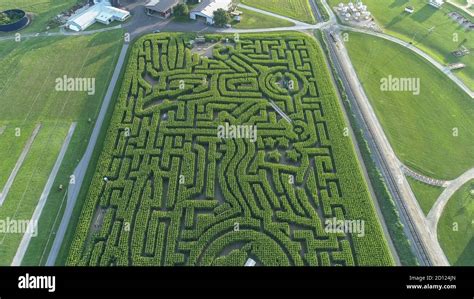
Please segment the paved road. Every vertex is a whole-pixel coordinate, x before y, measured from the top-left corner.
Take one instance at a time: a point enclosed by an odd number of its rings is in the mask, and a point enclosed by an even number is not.
[[[32,225],[37,225],[42,212],[45,205],[54,182],[67,150],[72,137],[76,127],[77,123],[72,123],[70,127],[67,135],[64,141],[59,154],[45,186],[39,200],[34,212],[30,220],[28,227],[28,232],[23,235],[21,242],[17,250],[13,260],[10,266],[20,266],[29,244],[32,237],[33,228]]]
[[[425,176],[414,171],[408,167],[404,165],[401,165],[402,170],[404,174],[424,183],[430,185],[434,186],[447,187],[450,181],[442,180],[437,179]]]
[[[14,168],[11,173],[0,194],[0,207],[2,206],[16,177],[34,141],[38,133],[41,128],[41,124],[37,124],[35,128],[24,147],[16,163]]]
[[[460,188],[466,183],[473,179],[474,179],[474,168],[467,171],[460,176],[454,180],[450,181],[447,187],[441,194],[436,201],[428,214],[427,218],[430,228],[437,238],[437,228],[439,220],[445,207],[449,200],[459,188]]]
[[[129,46],[129,44],[123,44],[111,81],[109,85],[91,136],[86,152],[76,168],[73,174],[75,178],[75,183],[69,185],[66,207],[53,244],[46,263],[46,266],[54,266],[60,249],[74,209],[82,184],[98,138],[102,127],[103,122],[113,95],[117,81],[120,75],[121,70],[124,63]]]

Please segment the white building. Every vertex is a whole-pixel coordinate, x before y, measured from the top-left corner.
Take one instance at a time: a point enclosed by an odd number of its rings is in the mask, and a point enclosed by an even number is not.
[[[215,11],[219,9],[223,9],[227,11],[231,8],[232,0],[203,0],[200,4],[190,11],[190,19],[195,20],[200,19],[205,19],[207,24],[214,24],[214,17],[213,15]]]
[[[434,7],[439,8],[444,4],[444,1],[442,0],[430,0],[429,3],[430,5]]]
[[[124,22],[130,15],[130,12],[120,9],[116,8],[111,5],[109,1],[105,0],[95,0],[93,5],[87,8],[79,10],[73,15],[69,18],[66,24],[68,28],[74,31],[82,31],[92,25],[96,22],[99,22],[107,25],[115,20]]]

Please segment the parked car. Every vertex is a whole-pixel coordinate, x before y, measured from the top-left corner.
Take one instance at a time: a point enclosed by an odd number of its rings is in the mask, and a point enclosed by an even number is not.
[[[160,33],[161,31],[157,29],[158,30],[154,30],[153,33]]]

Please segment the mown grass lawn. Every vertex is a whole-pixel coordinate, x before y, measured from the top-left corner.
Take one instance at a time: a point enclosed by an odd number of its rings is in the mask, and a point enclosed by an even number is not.
[[[308,0],[242,0],[241,3],[264,10],[272,12],[280,15],[289,17],[299,21],[314,24],[317,22],[313,14]]]
[[[57,158],[61,146],[69,128],[69,124],[62,122],[52,122],[50,123],[44,123],[23,164],[19,171],[4,203],[0,208],[0,219],[29,220],[35,208],[48,178],[49,172],[52,168]],[[0,265],[9,265],[15,254],[23,235],[19,233],[0,233]]]
[[[73,121],[78,123],[66,155],[39,223],[39,236],[31,240],[37,250],[27,251],[29,265],[36,265],[45,246],[46,241],[52,230],[52,223],[58,212],[65,192],[56,192],[60,183],[67,187],[69,177],[82,155],[85,149],[117,59],[122,41],[122,29],[87,36],[34,38],[17,43],[10,41],[0,42],[0,105],[0,126],[8,126],[4,134],[17,127],[22,129],[22,139],[13,139],[7,135],[0,138],[8,138],[16,154],[9,156],[6,162],[5,176],[8,177],[20,153],[34,126],[39,123],[43,125],[6,199],[4,206],[0,207],[0,217],[21,217],[26,220],[30,219],[45,185],[70,125]],[[85,92],[58,92],[55,88],[57,79],[65,75],[70,78],[95,78],[95,95],[89,95]],[[0,245],[0,265],[10,264],[22,235],[5,237],[5,242]],[[0,146],[0,152],[5,151],[4,146]],[[1,181],[6,180],[2,174]]]
[[[0,135],[0,155],[3,159],[0,159],[0,179],[0,193],[3,188],[10,175],[10,171],[2,171],[5,170],[12,170],[14,167],[22,151],[34,128],[34,126],[30,124],[29,126],[23,125],[21,129],[17,132],[18,125],[13,123],[3,124],[0,121],[0,131],[3,131]]]
[[[417,200],[425,215],[429,215],[428,214],[431,208],[436,201],[440,194],[443,192],[444,188],[438,186],[434,186],[426,184],[420,181],[414,179],[410,177],[406,177],[414,194]]]
[[[78,0],[45,0],[41,1],[33,0],[2,0],[0,3],[0,11],[8,9],[17,8],[21,9],[25,11],[32,16],[32,22],[20,33],[35,32],[40,32],[45,31],[49,21],[57,15],[65,11],[71,7],[75,4],[79,2]]]
[[[474,180],[471,180],[460,188],[449,200],[445,208],[438,224],[438,237],[441,245],[451,265],[460,266],[474,266],[474,194],[472,193],[474,189]]]
[[[346,44],[350,56],[359,78],[366,92],[392,146],[400,159],[409,167],[428,176],[441,179],[451,179],[455,178],[474,165],[474,117],[474,101],[442,73],[426,61],[409,50],[397,44],[379,38],[358,33],[349,33],[349,40]],[[381,91],[381,79],[390,77],[402,78],[420,78],[420,95],[415,95],[409,91]]]
[[[474,60],[471,55],[458,58],[450,53],[463,45],[467,48],[474,48],[474,41],[472,31],[467,31],[449,17],[447,14],[452,11],[456,11],[467,16],[463,11],[446,2],[439,10],[431,6],[424,0],[389,0],[385,1],[375,0],[366,0],[364,3],[375,18],[378,24],[382,26],[385,32],[406,41],[412,41],[418,47],[442,63],[447,64],[457,62],[465,63],[466,68],[454,72],[469,86],[474,86]],[[333,7],[342,2],[347,3],[347,0],[329,0],[328,3]],[[414,7],[415,13],[409,14],[404,12],[405,6],[410,6]]]
[[[239,10],[243,12],[241,21],[239,22],[234,21],[232,24],[233,27],[239,29],[265,28],[280,27],[287,27],[292,26],[295,24],[289,21],[277,18],[272,16],[266,15],[247,9],[239,8]]]

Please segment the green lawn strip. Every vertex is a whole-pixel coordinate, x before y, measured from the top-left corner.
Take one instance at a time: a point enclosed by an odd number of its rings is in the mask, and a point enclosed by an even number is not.
[[[446,3],[439,9],[432,7],[424,0],[396,1],[394,0],[388,1],[368,0],[363,2],[375,18],[379,25],[383,27],[385,32],[408,42],[412,41],[415,45],[428,54],[444,64],[459,62],[467,65],[464,69],[454,71],[467,86],[474,86],[474,61],[471,54],[460,58],[454,56],[450,53],[463,45],[470,50],[474,47],[474,40],[472,37],[472,32],[467,31],[447,15],[450,11],[455,11],[465,16],[469,16],[461,10],[450,4]],[[406,6],[412,6],[415,10],[414,14],[409,14],[403,11]],[[340,2],[340,0],[329,0],[328,2],[332,8]],[[341,1],[345,3],[349,1]],[[469,17],[472,21],[473,17]]]
[[[77,126],[65,156],[53,185],[39,222],[39,230],[38,237],[31,239],[30,244],[23,260],[22,265],[29,266],[33,266],[44,265],[47,259],[49,250],[52,245],[55,236],[54,232],[61,220],[63,210],[66,204],[65,193],[70,180],[70,176],[84,151],[88,143],[87,136],[91,135],[93,124],[82,121]],[[63,185],[63,191],[59,190],[59,185]]]
[[[406,177],[415,196],[417,200],[425,215],[429,215],[428,214],[431,208],[436,201],[440,194],[443,192],[444,188],[437,186],[432,186],[407,176]]]
[[[56,160],[70,124],[58,122],[48,122],[42,124],[43,126],[35,140],[21,168],[14,181],[9,193],[2,207],[0,207],[0,219],[29,220],[31,217],[45,185],[51,170]],[[9,265],[13,258],[23,235],[19,233],[15,234],[11,233],[0,233],[0,265]]]
[[[400,159],[409,167],[430,177],[441,179],[453,179],[474,165],[474,155],[470,154],[474,151],[474,120],[472,116],[474,112],[474,105],[471,98],[467,95],[443,74],[426,61],[409,50],[397,44],[375,37],[359,33],[349,33],[349,40],[346,44],[354,67],[391,144]],[[420,80],[420,95],[415,95],[409,91],[381,91],[381,78],[394,78],[412,78]]]
[[[63,245],[60,250],[57,257],[56,265],[65,265],[75,234],[76,228],[79,222],[81,211],[86,200],[90,185],[92,181],[104,144],[116,102],[118,98],[121,87],[121,83],[123,79],[126,69],[126,64],[125,62],[122,69],[109,107],[106,114],[96,145],[95,149],[85,175],[82,188],[78,196],[77,203],[73,211],[71,219],[63,241]],[[131,51],[129,47],[125,61],[128,61]],[[47,258],[44,258],[41,264],[43,265]],[[49,247],[49,249],[52,245],[52,240]],[[59,226],[58,222],[55,229]]]
[[[36,38],[25,41],[10,49],[3,56],[0,74],[10,73],[14,80],[1,76],[0,81],[8,82],[1,94],[1,103],[3,107],[0,111],[0,120],[16,120],[20,119],[30,121],[58,119],[76,120],[82,113],[82,120],[93,116],[100,105],[100,92],[108,83],[109,77],[105,76],[110,68],[109,64],[113,58],[110,54],[117,50],[117,44],[121,39],[121,29],[108,32],[95,34],[89,36]],[[56,80],[65,76],[69,78],[88,78],[95,79],[96,94],[88,96],[87,91],[64,92],[56,90]],[[0,43],[1,48],[4,43]]]
[[[332,67],[332,71],[335,76],[336,83],[340,93],[350,122],[353,129],[358,146],[376,197],[379,203],[380,209],[382,214],[394,246],[400,260],[401,265],[408,266],[413,266],[418,265],[418,261],[412,251],[410,242],[405,234],[403,225],[401,222],[399,213],[391,195],[387,187],[385,179],[381,174],[376,165],[372,157],[372,153],[362,130],[356,117],[352,111],[351,104],[349,100],[343,84],[335,68],[330,55],[326,38],[321,33],[318,29],[315,34],[321,45]]]
[[[438,224],[438,237],[441,245],[451,265],[458,266],[474,266],[474,191],[474,180],[471,180],[460,188],[449,200],[445,208]]]
[[[238,9],[243,12],[240,22],[234,21],[232,23],[233,27],[239,29],[265,28],[280,27],[288,27],[296,25],[292,22],[275,17],[263,14],[250,10],[239,7]]]
[[[468,0],[451,0],[454,2],[461,5],[466,5],[468,4]]]
[[[57,187],[62,184],[66,188],[69,182],[69,178],[86,149],[89,141],[89,137],[92,131],[104,97],[118,57],[122,43],[123,30],[113,30],[89,36],[85,39],[72,40],[72,45],[77,47],[75,53],[84,57],[81,67],[77,69],[75,76],[96,78],[96,93],[92,96],[82,93],[75,94],[65,93],[69,97],[73,96],[78,103],[77,110],[70,114],[78,124],[66,154],[39,222],[39,234],[37,238],[33,238],[23,260],[23,265],[40,265],[46,262],[48,252],[54,240],[52,232],[56,230],[60,223],[64,207],[63,200],[65,191],[59,192]]]
[[[34,128],[34,124],[25,125],[21,125],[13,123],[14,122],[4,123],[0,122],[0,131],[3,126],[4,130],[0,137],[0,157],[2,157],[0,160],[0,193],[3,188],[17,162],[20,155],[23,150],[27,140],[29,139]]]
[[[316,22],[315,18],[312,12],[311,7],[308,0],[242,0],[241,2],[246,5],[258,8],[264,10],[268,11],[284,16],[289,17],[293,19],[311,24],[315,24]]]
[[[80,1],[76,0],[45,0],[41,1],[33,0],[2,0],[0,3],[0,11],[16,8],[22,9],[32,16],[29,26],[19,32],[23,33],[36,32],[41,32],[45,31],[48,24],[55,16],[67,10]]]

